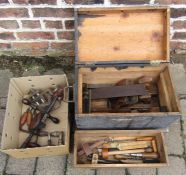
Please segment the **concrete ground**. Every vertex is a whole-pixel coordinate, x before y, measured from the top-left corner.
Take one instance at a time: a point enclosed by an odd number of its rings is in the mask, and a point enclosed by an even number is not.
[[[176,65],[171,65],[171,69],[173,77],[174,83],[176,86],[176,91],[180,101],[182,113],[182,118],[178,121],[169,127],[169,132],[165,133],[165,137],[166,145],[168,150],[169,162],[170,163],[169,167],[161,168],[158,169],[154,168],[147,168],[149,169],[141,168],[131,168],[123,169],[125,168],[111,169],[101,169],[97,170],[91,169],[78,169],[73,167],[73,154],[65,156],[61,156],[41,157],[25,159],[17,159],[8,156],[0,152],[0,174],[6,174],[11,175],[15,174],[24,175],[30,175],[34,174],[41,175],[116,175],[178,175],[186,175],[186,76],[183,64],[174,64]],[[3,120],[6,108],[7,91],[9,82],[9,78],[13,77],[16,75],[7,69],[5,70],[1,69],[0,72],[0,135],[2,134]],[[63,73],[58,69],[53,69],[51,70],[44,73],[46,74],[58,74]],[[28,72],[23,72],[22,76],[34,75],[38,75],[38,71],[26,71]]]

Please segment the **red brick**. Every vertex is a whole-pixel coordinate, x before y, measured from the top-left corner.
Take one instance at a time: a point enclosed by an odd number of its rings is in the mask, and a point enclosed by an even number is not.
[[[104,0],[66,0],[64,1],[68,4],[80,4],[85,5],[98,4],[103,4],[104,2]]]
[[[29,0],[29,4],[37,5],[38,4],[43,4],[56,5],[57,1],[58,0]]]
[[[171,49],[173,49],[173,50],[178,48],[182,49],[186,49],[186,42],[184,43],[185,42],[180,42],[172,41],[170,44]]]
[[[179,8],[177,9],[171,9],[171,17],[174,18],[181,17],[186,15],[186,8]]]
[[[71,8],[66,9],[62,8],[64,9],[60,8],[34,8],[32,9],[34,17],[73,17],[73,9]]]
[[[56,5],[57,0],[14,0],[12,1],[16,4],[33,4],[31,5],[43,4]]]
[[[66,20],[65,23],[66,29],[74,29],[74,20]]]
[[[175,34],[174,32],[173,39],[186,39],[186,32],[176,32]]]
[[[186,41],[185,43],[183,42],[174,42],[176,41],[170,43],[170,44],[172,52],[177,53],[175,54],[179,54],[186,53]]]
[[[28,42],[15,42],[17,43],[13,43],[13,47],[15,51],[16,49],[20,55],[35,56],[42,56],[47,55],[48,46],[48,42],[30,42],[32,43]]]
[[[12,32],[1,32],[0,35],[0,39],[5,40],[15,40],[15,38]]]
[[[28,10],[25,8],[8,8],[4,9],[4,8],[0,10],[0,18],[13,17],[28,17],[29,15],[28,14]]]
[[[19,28],[17,21],[13,20],[0,20],[0,28],[9,29],[15,29]]]
[[[51,43],[51,49],[53,49],[57,51],[58,50],[63,52],[63,55],[74,56],[74,43],[70,43],[58,42],[55,42]]]
[[[48,42],[17,42],[13,43],[13,48],[18,49],[48,49]]]
[[[0,0],[0,4],[2,4],[9,3],[8,0]]]
[[[45,27],[48,28],[62,29],[63,28],[62,25],[62,21],[52,21],[46,20],[44,21],[45,23]]]
[[[22,23],[22,27],[25,28],[35,29],[36,28],[41,28],[40,21],[38,20],[23,20]]]
[[[26,40],[39,39],[43,39],[50,40],[55,38],[54,33],[52,32],[19,32],[18,34],[17,32],[17,37],[18,35],[19,39]]]
[[[163,4],[164,5],[177,4],[186,4],[186,0],[156,0],[155,3]]]
[[[74,32],[68,31],[64,32],[58,32],[57,34],[59,39],[63,39],[72,40],[74,39]]]
[[[12,1],[16,4],[28,4],[28,0],[14,0]]]
[[[140,4],[149,4],[149,0],[111,0],[111,3],[116,4],[127,4],[131,5]]]
[[[11,44],[9,43],[0,43],[0,49],[10,49],[11,48]]]
[[[186,21],[174,21],[172,25],[174,29],[186,29]]]

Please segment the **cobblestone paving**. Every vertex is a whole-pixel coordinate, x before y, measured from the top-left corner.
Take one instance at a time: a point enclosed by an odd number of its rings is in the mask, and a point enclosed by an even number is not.
[[[171,66],[171,70],[176,89],[177,94],[180,100],[180,104],[182,112],[182,118],[178,121],[169,127],[169,132],[165,133],[165,139],[168,150],[169,162],[170,166],[158,169],[154,168],[147,169],[143,168],[130,168],[126,169],[122,168],[114,169],[98,169],[100,170],[73,168],[73,154],[65,156],[58,156],[44,157],[25,159],[16,159],[8,156],[3,153],[0,153],[0,174],[13,175],[30,175],[34,174],[41,175],[116,175],[114,174],[121,175],[186,175],[186,76],[184,68],[182,64],[176,64]],[[0,70],[0,133],[1,137],[4,115],[6,106],[7,88],[8,90],[9,79],[15,75],[8,70]],[[60,70],[49,70],[47,74],[61,74]],[[38,75],[38,73],[32,72],[25,72],[23,76],[32,75]]]

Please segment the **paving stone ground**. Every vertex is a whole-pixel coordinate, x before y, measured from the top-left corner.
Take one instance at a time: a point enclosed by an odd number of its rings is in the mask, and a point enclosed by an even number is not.
[[[16,159],[8,156],[3,153],[0,153],[0,174],[5,175],[69,175],[127,175],[186,175],[186,76],[183,64],[177,64],[171,65],[171,69],[174,85],[175,83],[177,94],[180,100],[180,104],[182,113],[182,119],[173,124],[169,128],[169,132],[165,133],[165,142],[168,149],[169,166],[162,168],[131,168],[123,169],[125,168],[109,169],[110,168],[96,170],[92,169],[88,169],[74,168],[73,163],[73,155],[72,153],[66,156],[56,156],[44,157],[25,159]],[[15,75],[9,70],[0,70],[0,128],[0,136],[1,138],[4,115],[6,107],[6,100],[8,89],[9,79]],[[35,70],[22,73],[24,76],[35,75],[39,75],[39,71]],[[55,70],[49,70],[44,74],[58,74],[63,73],[63,71],[54,69]],[[73,78],[73,75],[70,76]]]

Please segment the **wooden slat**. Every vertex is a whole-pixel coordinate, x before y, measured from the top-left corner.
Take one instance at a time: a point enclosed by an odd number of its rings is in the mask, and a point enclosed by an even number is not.
[[[164,52],[166,53],[166,57],[168,57],[165,59],[169,60],[170,58],[170,10],[168,7],[167,11],[166,15],[165,13],[166,17],[165,24],[166,28],[164,28],[164,34],[166,38],[164,42],[165,48]]]
[[[123,69],[117,70],[114,66],[116,65],[113,65],[113,67],[105,67],[107,68],[97,67],[98,68],[94,71],[93,71],[89,68],[81,68],[79,69],[79,73],[85,74],[87,73],[91,74],[89,73],[95,73],[93,72],[100,73],[115,73],[117,72],[122,73],[131,72],[129,73],[134,72],[139,72],[137,73],[142,72],[142,73],[145,72],[155,72],[156,75],[156,72],[161,72],[168,66],[165,64],[161,64],[163,65],[155,66],[147,66],[142,68],[137,66],[135,67],[128,67],[127,69]]]
[[[170,95],[167,88],[171,85],[170,84],[166,84],[165,76],[164,73],[161,73],[160,75],[160,79],[158,83],[159,89],[160,93],[161,92],[159,96],[160,100],[160,105],[162,106],[166,106],[169,112],[173,111],[172,110],[172,107],[170,99],[171,93]]]
[[[161,71],[162,72],[165,68],[167,66],[163,65],[162,66],[154,67],[150,67],[141,68],[137,67],[118,70],[114,68],[98,68],[94,71],[90,71],[92,70],[89,68],[80,68],[79,70],[79,74],[82,74],[83,78],[83,83],[92,84],[114,84],[121,80],[122,79],[137,79],[144,76],[152,77],[154,82],[155,81],[156,81]]]
[[[82,88],[82,82],[83,84],[82,80],[83,82],[82,78],[82,74],[79,74],[78,77],[78,102],[77,100],[78,104],[78,112],[81,113],[82,111],[83,101],[82,97],[82,93],[83,89]]]
[[[117,129],[148,129],[165,128],[173,122],[180,118],[180,113],[176,112],[172,113],[136,113],[138,114],[132,113],[103,113],[83,114],[76,114],[76,124],[78,129],[86,129],[84,130],[91,129],[112,129],[110,130]]]
[[[165,82],[169,96],[170,104],[172,107],[172,111],[174,112],[179,111],[179,107],[177,99],[175,92],[175,90],[173,86],[172,80],[171,80],[169,68],[167,66],[167,70],[166,68],[163,73],[165,80]]]

